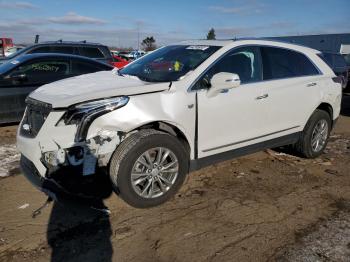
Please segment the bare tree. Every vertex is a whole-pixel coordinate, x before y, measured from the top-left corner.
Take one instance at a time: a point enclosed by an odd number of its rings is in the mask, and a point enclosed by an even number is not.
[[[149,36],[151,37],[146,37],[142,42],[141,44],[144,50],[147,51],[151,51],[156,49],[156,45],[155,43],[156,41],[153,36]]]
[[[214,28],[211,28],[208,33],[207,36],[207,40],[215,40],[216,38],[215,32]]]

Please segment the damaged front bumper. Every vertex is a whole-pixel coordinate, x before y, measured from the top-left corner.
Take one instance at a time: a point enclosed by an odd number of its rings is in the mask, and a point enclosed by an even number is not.
[[[100,197],[108,193],[110,186],[106,179],[106,168],[112,155],[121,139],[117,131],[102,129],[98,130],[84,142],[75,142],[75,137],[77,130],[76,125],[65,125],[57,126],[56,124],[65,112],[63,111],[52,111],[46,118],[38,133],[34,136],[30,137],[23,134],[23,123],[20,125],[17,136],[17,147],[21,154],[21,167],[26,178],[39,189],[55,199],[68,196],[68,195]],[[100,192],[102,188],[107,188],[104,192]],[[95,187],[99,183],[99,188]]]
[[[24,176],[38,189],[46,194],[53,199],[57,201],[61,199],[62,198],[66,198],[68,197],[72,194],[68,192],[58,184],[58,183],[51,179],[47,179],[46,177],[40,175],[39,171],[38,171],[33,163],[28,159],[25,156],[21,155],[20,164],[20,166]]]
[[[84,199],[86,200],[103,199],[109,197],[112,192],[112,188],[107,174],[103,172],[98,172],[92,176],[86,177],[79,176],[79,174],[67,172],[67,169],[63,169],[58,173],[56,173],[51,176],[41,176],[33,163],[29,159],[22,155],[21,154],[20,166],[24,176],[38,189],[56,201],[62,202],[75,200],[79,202]]]

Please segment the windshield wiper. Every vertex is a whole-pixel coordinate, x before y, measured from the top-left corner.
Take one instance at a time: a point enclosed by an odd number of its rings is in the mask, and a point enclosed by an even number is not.
[[[138,77],[141,81],[150,82],[156,82],[154,80],[152,81],[153,80],[144,76],[135,76]]]

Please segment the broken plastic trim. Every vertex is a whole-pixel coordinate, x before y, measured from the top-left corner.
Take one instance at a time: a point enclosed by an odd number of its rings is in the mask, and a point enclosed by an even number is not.
[[[65,125],[71,125],[76,124],[78,128],[75,138],[75,142],[81,142],[85,140],[87,133],[88,129],[93,121],[100,116],[115,110],[124,106],[128,103],[129,97],[125,96],[112,98],[94,101],[80,104],[70,107],[58,122],[57,125],[61,124],[63,121]]]

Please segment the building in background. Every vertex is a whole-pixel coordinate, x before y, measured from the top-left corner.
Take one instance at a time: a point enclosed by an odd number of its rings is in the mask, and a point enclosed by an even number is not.
[[[347,53],[345,54],[350,54],[350,33],[345,33],[343,34],[328,34],[310,35],[290,36],[272,37],[268,37],[268,39],[275,40],[279,40],[296,44],[301,44],[321,51],[332,52],[340,53],[342,51]]]

